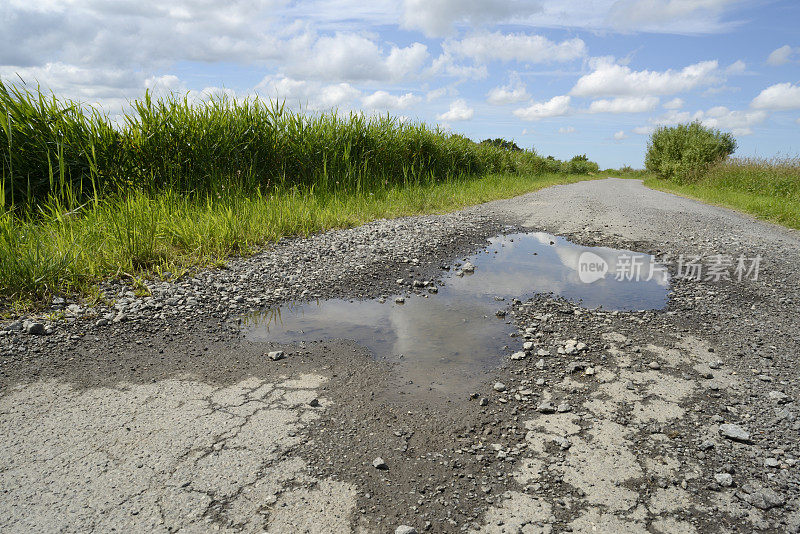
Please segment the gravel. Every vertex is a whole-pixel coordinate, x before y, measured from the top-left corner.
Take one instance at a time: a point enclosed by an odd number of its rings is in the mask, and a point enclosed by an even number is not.
[[[800,389],[797,370],[800,243],[799,235],[717,208],[643,189],[635,180],[610,180],[577,184],[450,214],[383,221],[303,239],[285,239],[255,257],[232,259],[225,269],[145,282],[145,291],[121,280],[103,284],[97,303],[56,296],[49,309],[0,324],[0,375],[4,395],[32,383],[54,381],[105,393],[188,375],[208,384],[234,384],[252,377],[319,373],[331,380],[322,391],[295,401],[320,417],[298,434],[287,456],[302,458],[315,479],[345,481],[356,492],[354,514],[368,531],[392,531],[403,525],[431,523],[433,531],[454,532],[495,528],[517,529],[507,510],[547,511],[524,521],[554,531],[580,531],[587,523],[633,525],[641,511],[643,528],[666,518],[690,523],[696,531],[795,532],[800,495],[797,396]],[[591,310],[546,294],[499,304],[519,330],[512,347],[492,356],[499,366],[478,371],[477,404],[421,384],[417,395],[399,395],[388,364],[371,360],[369,352],[348,342],[332,341],[287,347],[252,344],[240,336],[240,325],[250,314],[287,302],[329,298],[400,298],[436,287],[446,265],[473,252],[504,228],[552,232],[583,244],[621,248],[672,257],[720,254],[761,255],[763,270],[757,282],[674,280],[668,309],[660,311]],[[226,503],[219,481],[211,481],[217,504],[202,512],[211,521],[224,516]],[[311,491],[299,477],[281,489],[286,496]],[[182,420],[178,409],[165,405],[165,424]],[[136,496],[125,479],[118,484],[122,500]],[[392,468],[378,471],[363,468],[370,457]],[[269,472],[270,466],[257,465],[236,480]],[[292,356],[275,365],[268,354],[281,351]],[[27,333],[29,322],[41,324],[45,335]],[[54,415],[68,413],[70,396],[66,395]],[[183,475],[199,487],[201,470]],[[79,446],[64,451],[65,457],[81,453]],[[46,494],[30,492],[32,505]],[[528,357],[511,359],[521,346]],[[68,435],[67,429],[55,427],[52,435]],[[3,428],[3,435],[18,438],[12,429]],[[84,511],[87,518],[97,517],[91,506]],[[615,479],[628,469],[631,477]]]

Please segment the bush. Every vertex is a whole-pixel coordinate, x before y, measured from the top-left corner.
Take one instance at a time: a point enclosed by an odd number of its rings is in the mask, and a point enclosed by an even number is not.
[[[652,135],[648,146],[645,162],[646,169],[663,178],[681,182],[694,181],[699,177],[712,165],[724,159],[736,150],[736,142],[731,134],[705,127],[696,121],[691,123],[672,127],[659,127]]]
[[[571,174],[584,174],[595,173],[599,171],[599,167],[597,163],[590,161],[587,156],[585,154],[574,156],[570,161],[564,164],[566,173]]]

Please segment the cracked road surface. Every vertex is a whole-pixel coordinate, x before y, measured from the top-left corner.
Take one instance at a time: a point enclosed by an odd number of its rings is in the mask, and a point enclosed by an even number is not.
[[[223,521],[237,530],[262,531],[265,513],[280,494],[281,506],[267,524],[270,530],[290,532],[313,530],[319,524],[331,531],[346,531],[355,501],[354,489],[344,482],[322,481],[313,491],[294,487],[300,482],[309,482],[302,459],[285,455],[288,448],[299,443],[298,430],[317,417],[327,402],[317,398],[317,389],[326,379],[316,375],[301,375],[297,378],[270,382],[252,377],[227,387],[216,387],[186,378],[170,378],[143,385],[125,384],[79,391],[54,380],[12,389],[0,401],[4,433],[2,464],[4,530],[42,532],[50,530],[77,531],[166,532],[170,531],[205,532],[213,526],[212,521]]]
[[[62,324],[49,337],[7,331],[0,338],[0,528],[2,532],[393,532],[403,524],[422,532],[550,533],[611,533],[800,532],[800,505],[798,393],[800,236],[795,232],[759,222],[734,212],[644,188],[637,180],[607,179],[562,186],[445,215],[386,221],[281,244],[261,255],[183,283],[152,286],[152,300],[124,297],[130,318],[99,327],[90,312]],[[366,298],[423,292],[410,284],[398,288],[396,280],[439,280],[443,265],[465,257],[506,224],[520,231],[548,231],[581,244],[622,248],[669,257],[723,254],[763,257],[759,280],[674,280],[669,306],[659,311],[613,312],[585,308],[550,295],[504,304],[517,333],[497,355],[498,365],[479,376],[475,390],[443,393],[419,383],[416,394],[397,381],[391,367],[348,339],[279,346],[248,340],[235,320],[260,307],[315,296]],[[399,259],[371,246],[377,234],[407,242]],[[267,353],[281,349],[287,356],[273,361]],[[508,358],[527,344],[524,358]],[[372,465],[378,456],[386,463],[380,470]]]

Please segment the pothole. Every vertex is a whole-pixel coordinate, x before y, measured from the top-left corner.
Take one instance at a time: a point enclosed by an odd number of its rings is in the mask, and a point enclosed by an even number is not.
[[[669,276],[649,255],[601,247],[584,247],[545,233],[518,233],[494,237],[486,249],[454,265],[438,284],[418,281],[416,291],[376,300],[356,301],[336,299],[290,304],[264,312],[250,318],[245,325],[249,339],[285,344],[336,339],[352,340],[369,348],[376,358],[391,362],[401,392],[411,392],[416,389],[435,389],[449,392],[462,391],[479,382],[487,370],[502,362],[516,328],[504,314],[513,298],[525,299],[535,294],[550,293],[589,308],[601,307],[607,310],[662,309],[668,302]],[[468,261],[475,269],[466,268]]]

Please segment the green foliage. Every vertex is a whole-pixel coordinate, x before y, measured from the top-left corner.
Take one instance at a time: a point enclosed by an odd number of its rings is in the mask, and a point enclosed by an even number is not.
[[[96,109],[0,82],[0,297],[27,295],[36,298],[59,292],[81,290],[103,277],[164,269],[174,271],[221,262],[230,253],[245,253],[285,235],[297,235],[364,222],[372,218],[428,212],[525,192],[542,184],[570,180],[569,175],[598,169],[584,156],[569,162],[539,156],[506,141],[481,143],[422,124],[401,122],[389,116],[369,117],[359,114],[300,114],[275,103],[219,98],[197,103],[176,95],[155,99],[148,93],[115,122]]]
[[[599,172],[599,167],[597,163],[590,161],[584,153],[583,155],[575,155],[569,162],[565,163],[567,170],[563,172],[575,174],[587,174]]]
[[[485,144],[501,148],[508,150],[519,151],[524,150],[518,146],[515,142],[506,140],[502,138],[497,138],[495,139],[488,139],[481,141],[481,144]]]
[[[367,192],[351,192],[290,189],[267,196],[238,186],[210,195],[187,195],[168,190],[151,193],[135,190],[121,196],[107,196],[69,213],[53,196],[42,204],[35,215],[14,214],[0,207],[0,309],[19,299],[42,299],[54,294],[89,292],[95,281],[112,276],[121,276],[128,280],[148,272],[183,272],[198,267],[218,264],[231,254],[249,254],[285,235],[304,235],[331,228],[351,226],[378,218],[435,212],[517,195],[557,183],[570,183],[586,178],[574,175],[538,175],[505,173],[487,175],[480,178],[459,177],[432,183],[378,186]]]
[[[800,157],[776,157],[771,159],[759,158],[731,158],[711,167],[700,181],[705,184],[720,189],[727,189],[752,194],[756,194],[796,201],[800,201]]]
[[[31,198],[42,198],[51,193],[57,193],[62,197],[68,193],[93,192],[100,171],[117,166],[116,160],[122,137],[111,125],[107,118],[95,109],[85,109],[71,101],[60,101],[53,96],[47,97],[37,89],[35,94],[24,88],[7,86],[0,82],[0,162],[2,180],[0,187],[0,205],[26,201]]]
[[[402,122],[387,115],[368,117],[354,112],[346,117],[334,112],[309,115],[294,112],[279,104],[256,99],[236,100],[224,96],[201,102],[173,95],[156,100],[148,93],[114,124],[98,110],[21,87],[0,84],[0,162],[1,172],[0,202],[6,205],[38,203],[55,194],[70,207],[89,198],[126,192],[130,189],[212,193],[238,185],[253,190],[280,190],[287,187],[364,190],[379,184],[399,184],[505,172],[584,172],[582,167],[542,165],[539,156],[502,139],[481,143],[418,123]]]
[[[800,229],[800,157],[763,159],[759,158],[730,158],[713,165],[693,182],[685,183],[652,179],[644,182],[650,186],[698,198],[704,201],[734,208],[791,228]]]
[[[731,134],[705,127],[696,121],[691,123],[670,127],[659,127],[652,135],[648,146],[645,162],[646,169],[662,178],[683,182],[695,181],[712,165],[724,159],[735,151],[737,144]]]

